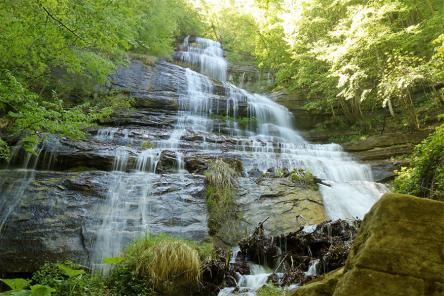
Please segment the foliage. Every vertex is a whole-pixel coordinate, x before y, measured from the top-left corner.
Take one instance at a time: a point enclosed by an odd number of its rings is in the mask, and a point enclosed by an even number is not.
[[[60,295],[72,296],[77,295],[103,295],[103,291],[105,288],[103,279],[100,276],[87,273],[84,267],[75,264],[71,262],[66,262],[62,263],[48,263],[42,266],[32,277],[33,282],[53,288],[53,295],[57,296]]]
[[[138,278],[145,279],[157,291],[168,294],[173,294],[184,289],[197,288],[201,274],[201,262],[198,250],[194,244],[168,235],[161,234],[156,236],[149,235],[132,243],[124,252],[125,263],[128,267]]]
[[[25,148],[30,152],[48,133],[62,135],[76,139],[84,135],[83,130],[97,120],[111,114],[115,102],[103,105],[104,99],[96,106],[94,97],[100,96],[100,86],[105,83],[109,74],[119,65],[127,62],[128,51],[159,56],[168,56],[173,50],[177,36],[184,34],[197,34],[201,32],[202,24],[199,16],[186,0],[137,0],[126,2],[102,0],[65,0],[61,1],[40,0],[36,1],[0,1],[0,18],[2,25],[0,33],[0,131],[4,138],[0,140],[0,158],[8,158],[8,152],[4,134],[10,134],[16,138],[24,138]]]
[[[12,290],[22,290],[30,286],[30,281],[25,279],[20,278],[16,278],[14,279],[0,279],[0,281],[4,283]]]
[[[395,180],[395,188],[397,192],[435,199],[444,201],[444,124],[436,128],[435,132],[427,137],[423,142],[416,146],[414,151],[410,158],[409,167],[404,167],[398,172],[398,176]]]
[[[212,32],[220,32],[220,41],[226,35],[236,35],[227,39],[226,47],[232,48],[240,52],[254,48],[253,53],[259,67],[276,72],[277,88],[284,88],[305,100],[305,105],[308,109],[317,111],[344,114],[350,123],[355,123],[367,129],[366,114],[376,109],[387,108],[391,116],[404,116],[411,127],[417,129],[420,123],[417,117],[416,98],[428,93],[429,100],[437,99],[443,108],[444,99],[442,90],[444,77],[442,69],[444,65],[444,22],[444,7],[441,0],[414,1],[408,0],[381,1],[295,0],[255,1],[222,1],[203,0],[206,4],[206,9],[214,13],[205,13],[206,21],[211,23]],[[219,20],[230,19],[234,13],[245,19],[252,18],[251,23],[245,30],[231,29]],[[241,38],[245,43],[229,41]],[[209,33],[214,37],[218,38],[218,33]]]
[[[55,290],[52,288],[47,286],[41,285],[33,285],[29,287],[31,289],[24,289],[26,288],[21,289],[13,290],[15,289],[6,292],[0,293],[0,295],[9,296],[51,296],[52,294]]]
[[[9,126],[8,131],[13,134],[19,136],[23,139],[25,150],[32,151],[38,143],[44,139],[47,134],[56,134],[73,138],[78,139],[84,136],[84,129],[92,125],[93,122],[111,114],[111,108],[104,108],[100,111],[88,104],[81,104],[66,110],[63,106],[63,102],[54,94],[52,101],[46,101],[31,91],[26,88],[9,72],[0,73],[0,114],[9,121],[15,123]],[[6,152],[2,153],[7,156]]]

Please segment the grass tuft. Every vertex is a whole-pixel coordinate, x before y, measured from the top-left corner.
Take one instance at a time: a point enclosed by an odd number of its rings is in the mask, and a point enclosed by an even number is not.
[[[135,241],[128,247],[124,253],[125,260],[129,267],[138,277],[147,279],[155,290],[166,294],[175,293],[185,288],[190,289],[198,286],[199,281],[201,274],[201,262],[200,255],[196,247],[193,243],[175,238],[167,235],[162,234],[160,235],[149,235],[142,239]]]

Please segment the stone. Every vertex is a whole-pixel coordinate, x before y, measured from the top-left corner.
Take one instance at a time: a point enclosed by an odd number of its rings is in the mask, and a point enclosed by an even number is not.
[[[177,154],[173,151],[167,150],[163,150],[160,155],[160,157],[156,167],[156,173],[160,174],[173,173],[177,173],[178,169],[178,163]]]
[[[242,161],[238,158],[227,155],[210,155],[192,154],[194,155],[189,155],[185,157],[185,167],[187,171],[191,173],[200,175],[204,175],[204,174],[208,168],[208,164],[216,159],[221,159],[228,164],[237,172],[241,174],[243,170],[242,165]]]
[[[342,277],[343,273],[343,267],[315,279],[308,284],[305,285],[298,288],[292,296],[331,296],[335,290],[338,280]]]
[[[365,217],[351,249],[342,275],[334,289],[329,289],[327,293],[317,293],[315,287],[309,284],[298,291],[293,295],[321,295],[344,296],[352,295],[361,296],[395,296],[408,295],[417,296],[436,295],[444,295],[444,203],[401,194],[387,193],[377,202]]]
[[[268,217],[269,213],[273,213],[265,225],[265,230],[273,234],[287,233],[297,230],[300,226],[312,224],[318,224],[327,220],[323,205],[323,201],[320,192],[312,188],[304,188],[293,182],[288,178],[250,178],[240,178],[240,189],[236,201],[245,213],[243,217],[249,224],[254,226]]]

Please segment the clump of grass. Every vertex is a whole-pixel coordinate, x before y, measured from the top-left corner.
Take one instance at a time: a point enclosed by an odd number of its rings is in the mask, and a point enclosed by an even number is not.
[[[142,239],[135,241],[128,247],[124,253],[125,261],[130,269],[140,278],[146,279],[153,287],[157,291],[167,294],[175,293],[184,289],[192,289],[197,287],[200,279],[202,262],[198,251],[193,243],[175,238],[167,235],[162,234],[157,236],[149,235]]]
[[[317,186],[315,178],[312,173],[305,170],[301,168],[297,168],[299,169],[294,169],[290,174],[290,178],[292,182],[296,183],[302,186],[308,187],[312,189],[317,189]]]
[[[232,190],[238,186],[238,180],[237,182],[238,173],[225,162],[220,159],[218,159],[209,163],[208,169],[205,175],[207,184],[221,189]]]

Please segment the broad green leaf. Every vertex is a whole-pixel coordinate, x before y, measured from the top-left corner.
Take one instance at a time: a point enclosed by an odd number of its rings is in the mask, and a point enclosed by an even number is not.
[[[105,258],[103,259],[103,263],[108,264],[114,264],[114,265],[122,263],[124,260],[124,258],[122,257],[111,257],[109,258]]]
[[[31,286],[31,296],[50,296],[52,292],[53,292],[57,291],[55,289],[48,286],[42,285],[35,285]]]
[[[0,280],[13,290],[22,290],[30,286],[30,280],[28,280],[20,278],[16,278],[14,279],[0,279]]]
[[[69,278],[78,276],[85,273],[86,272],[82,269],[74,269],[67,266],[63,264],[57,264],[57,266],[63,274],[69,277]]]
[[[15,291],[9,291],[1,293],[0,294],[2,296],[27,296],[31,295],[31,291],[29,290],[17,290]]]

